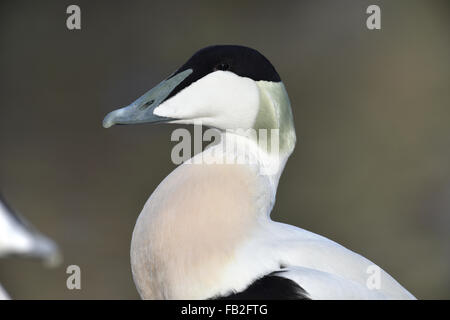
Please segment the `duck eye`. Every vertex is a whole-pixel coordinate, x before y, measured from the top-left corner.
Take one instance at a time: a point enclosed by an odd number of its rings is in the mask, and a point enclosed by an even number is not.
[[[230,67],[228,63],[222,62],[224,63],[219,63],[215,68],[215,70],[219,70],[224,71],[229,70]]]

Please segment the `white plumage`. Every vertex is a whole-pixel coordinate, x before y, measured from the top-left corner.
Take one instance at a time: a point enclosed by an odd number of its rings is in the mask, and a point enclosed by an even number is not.
[[[0,258],[9,255],[14,255],[42,259],[47,266],[54,266],[60,263],[60,254],[57,245],[51,240],[40,233],[23,218],[9,208],[0,195]],[[0,299],[9,299],[9,297],[5,290],[0,285]]]
[[[6,292],[0,284],[0,300],[9,300],[10,298],[8,294]]]
[[[147,201],[136,223],[131,246],[131,261],[134,280],[142,299],[199,299],[235,297],[262,298],[262,293],[253,291],[256,283],[269,286],[273,281],[278,281],[282,288],[262,290],[266,298],[288,297],[292,289],[296,298],[319,299],[415,299],[412,295],[383,270],[365,258],[324,237],[296,227],[272,221],[270,216],[274,203],[279,180],[287,160],[294,149],[296,138],[290,102],[284,86],[271,63],[255,50],[237,46],[213,46],[201,50],[169,78],[127,107],[111,112],[104,120],[105,128],[117,123],[127,124],[149,122],[161,122],[204,125],[219,130],[220,141],[178,167],[164,179]],[[277,131],[278,148],[261,148],[260,137],[247,133],[260,130]],[[375,286],[371,282],[375,276]]]

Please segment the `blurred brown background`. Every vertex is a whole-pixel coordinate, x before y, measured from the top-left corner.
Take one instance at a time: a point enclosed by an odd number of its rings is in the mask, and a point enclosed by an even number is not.
[[[62,248],[65,260],[62,267],[47,270],[38,262],[12,258],[0,260],[0,281],[14,298],[109,299],[138,299],[132,279],[129,261],[129,246],[135,221],[145,201],[158,184],[174,167],[170,160],[172,126],[123,126],[105,130],[101,125],[105,113],[131,102],[171,73],[197,50],[210,44],[241,44],[259,49],[275,65],[289,91],[295,117],[298,143],[281,180],[272,218],[299,226],[330,238],[376,262],[419,298],[450,298],[450,19],[449,1],[309,1],[284,2],[272,1],[160,1],[1,1],[0,13],[0,187],[12,206],[44,233],[56,240]],[[367,31],[365,10],[369,4],[380,4],[382,12],[382,30]],[[66,27],[66,6],[78,3],[82,12],[82,30],[69,32]],[[82,272],[82,290],[67,290],[65,268],[71,264],[80,265]]]

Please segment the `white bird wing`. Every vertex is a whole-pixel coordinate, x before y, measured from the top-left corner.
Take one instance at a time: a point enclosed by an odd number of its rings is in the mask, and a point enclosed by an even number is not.
[[[31,249],[33,242],[33,236],[26,229],[16,217],[12,215],[12,214],[4,204],[0,202],[0,256],[12,253],[25,253]]]
[[[6,255],[13,254],[24,255],[34,257],[43,258],[46,263],[50,266],[58,265],[60,261],[60,254],[57,245],[50,239],[41,234],[22,217],[13,212],[2,200],[1,195],[0,196],[0,257]]]
[[[282,271],[278,275],[292,280],[305,290],[312,299],[416,299],[394,279],[382,269],[369,260],[329,239],[297,227],[271,221],[253,234],[252,238],[240,251],[239,255],[242,262],[237,270],[263,276],[275,271]],[[242,284],[236,285],[238,289],[242,288]],[[249,275],[246,279],[241,281],[248,281]]]
[[[6,292],[0,284],[0,300],[10,300],[10,298],[8,294]]]
[[[277,275],[291,280],[298,284],[306,293],[307,297],[314,300],[355,300],[353,299],[364,300],[389,299],[389,297],[375,289],[370,290],[369,288],[351,280],[342,277],[338,275],[303,267],[290,267],[277,274]]]
[[[324,237],[302,229],[281,223],[272,223],[271,228],[277,230],[271,234],[276,234],[277,252],[283,263],[289,267],[285,276],[295,281],[308,292],[307,286],[313,298],[324,299],[416,299],[393,278],[381,268],[366,258]]]

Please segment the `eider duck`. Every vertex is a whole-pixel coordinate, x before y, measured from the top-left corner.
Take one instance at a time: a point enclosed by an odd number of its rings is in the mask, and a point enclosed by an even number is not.
[[[156,123],[185,124],[199,124],[214,129],[219,141],[180,165],[163,180],[149,198],[138,217],[133,233],[131,245],[131,264],[134,281],[142,299],[416,299],[387,273],[367,259],[324,237],[300,228],[271,220],[270,214],[274,205],[278,183],[286,162],[294,149],[296,137],[290,101],[285,87],[273,65],[260,52],[247,47],[232,45],[217,45],[201,49],[169,77],[128,106],[111,112],[103,119],[105,129],[115,124]]]

